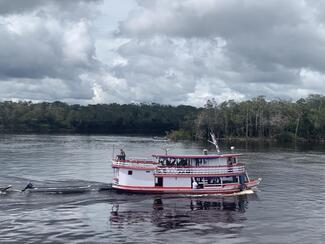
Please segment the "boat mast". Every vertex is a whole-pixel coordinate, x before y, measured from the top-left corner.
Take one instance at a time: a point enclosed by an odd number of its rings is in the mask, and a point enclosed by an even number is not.
[[[214,133],[212,132],[210,132],[210,134],[212,141],[208,140],[208,142],[209,142],[214,145],[215,145],[216,149],[218,154],[220,154],[220,150],[218,144]]]

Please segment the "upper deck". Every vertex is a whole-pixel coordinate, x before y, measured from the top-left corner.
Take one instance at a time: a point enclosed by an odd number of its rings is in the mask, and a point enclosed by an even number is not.
[[[159,164],[158,162],[152,160],[135,158],[125,160],[115,159],[112,160],[112,166],[116,168],[122,168],[139,169],[146,169],[144,170],[156,169]]]
[[[241,154],[226,154],[218,155],[220,154],[208,155],[164,155],[156,154],[152,156],[157,159],[156,161],[152,160],[142,159],[132,159],[126,160],[114,159],[112,166],[116,168],[123,168],[145,170],[156,170],[156,173],[162,174],[176,172],[174,171],[185,173],[200,173],[198,172],[205,173],[211,172],[220,173],[226,173],[230,169],[231,172],[237,173],[245,171],[245,169],[243,165],[239,163],[237,159]],[[186,169],[185,171],[180,169]]]
[[[160,158],[162,159],[166,158],[181,159],[210,159],[227,158],[236,158],[242,155],[240,154],[208,154],[198,155],[200,154],[194,155],[180,155],[162,154],[153,154],[152,156],[156,158]]]
[[[190,166],[190,167],[213,166],[217,166],[224,165],[231,166],[237,163],[238,163],[238,157],[242,155],[240,154],[214,154],[192,155],[174,155],[168,154],[170,155],[160,154],[156,154],[152,157],[156,158],[159,163],[159,165],[163,166],[172,167],[186,167]]]

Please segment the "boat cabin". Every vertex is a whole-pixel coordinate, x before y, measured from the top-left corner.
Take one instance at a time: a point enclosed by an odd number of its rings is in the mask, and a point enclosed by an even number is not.
[[[225,154],[223,155],[153,155],[157,160],[160,166],[165,167],[195,167],[206,166],[225,165],[229,166],[236,165],[238,162],[238,158],[241,154]]]
[[[127,159],[115,158],[112,165],[114,174],[113,179],[113,187],[117,189],[142,192],[187,193],[231,193],[239,191],[244,186],[250,187],[254,185],[259,184],[260,180],[251,181],[246,172],[245,166],[238,161],[239,154],[232,154],[174,155],[157,154],[153,156],[156,160],[132,159]]]

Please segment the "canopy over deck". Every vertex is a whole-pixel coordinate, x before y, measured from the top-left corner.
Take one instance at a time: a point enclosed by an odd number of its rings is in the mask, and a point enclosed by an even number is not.
[[[241,154],[219,154],[201,155],[174,155],[158,154],[154,154],[153,157],[158,158],[164,158],[181,159],[207,159],[224,158],[235,158],[241,156]]]

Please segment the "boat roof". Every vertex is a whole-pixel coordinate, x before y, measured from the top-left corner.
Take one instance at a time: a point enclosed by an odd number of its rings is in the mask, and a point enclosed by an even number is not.
[[[203,154],[197,155],[174,155],[168,154],[170,155],[162,154],[154,154],[153,157],[158,158],[177,158],[182,159],[186,158],[195,159],[208,159],[221,158],[238,157],[242,155],[240,154],[215,154],[201,155]]]

